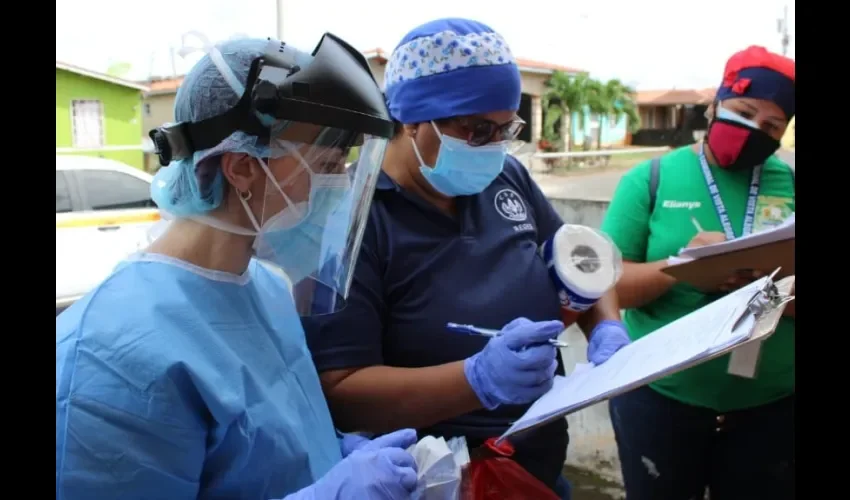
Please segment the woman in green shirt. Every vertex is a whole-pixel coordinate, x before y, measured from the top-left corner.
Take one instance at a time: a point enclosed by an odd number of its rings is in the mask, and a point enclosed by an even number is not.
[[[617,290],[632,341],[716,300],[719,296],[772,270],[742,271],[712,295],[703,293],[660,272],[669,257],[685,246],[699,246],[730,239],[779,224],[795,210],[794,176],[790,167],[773,155],[795,111],[795,61],[758,47],[751,47],[730,57],[714,103],[708,108],[709,126],[704,142],[677,149],[661,157],[653,206],[650,202],[651,161],[640,164],[622,177],[602,227],[615,241],[627,262]],[[794,307],[790,306],[773,336],[762,346],[758,373],[752,380],[727,374],[729,356],[721,357],[613,399],[610,407],[628,500],[668,500],[702,499],[707,487],[713,500],[778,500],[794,498]]]

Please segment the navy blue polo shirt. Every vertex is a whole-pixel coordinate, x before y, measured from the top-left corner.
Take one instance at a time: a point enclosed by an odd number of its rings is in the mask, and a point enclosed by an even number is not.
[[[488,339],[448,332],[445,323],[454,322],[498,329],[520,316],[537,321],[560,319],[558,297],[537,248],[564,223],[517,159],[508,156],[502,174],[481,194],[456,198],[456,216],[446,214],[414,194],[401,189],[390,177],[381,171],[346,306],[340,312],[304,320],[308,343],[318,372],[381,365],[410,368],[432,366],[465,359],[482,350]],[[554,484],[565,460],[567,442],[566,421],[562,419],[513,440],[517,461],[547,484]],[[528,408],[524,406],[502,406],[493,411],[481,410],[442,422],[428,429],[419,429],[420,434],[450,437],[464,435],[473,447],[502,432]],[[559,373],[563,375],[563,366],[559,356]]]

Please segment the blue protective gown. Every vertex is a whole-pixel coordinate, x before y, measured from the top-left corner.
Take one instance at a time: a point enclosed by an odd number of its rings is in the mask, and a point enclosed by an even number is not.
[[[287,285],[262,265],[253,261],[244,276],[203,270],[182,261],[145,253],[122,263],[103,283],[57,318],[56,355],[56,499],[278,499],[313,483],[341,459],[339,444]]]

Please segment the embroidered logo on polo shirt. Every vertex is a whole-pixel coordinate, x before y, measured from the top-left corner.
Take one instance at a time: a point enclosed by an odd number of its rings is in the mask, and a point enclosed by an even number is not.
[[[793,197],[780,197],[763,195],[759,195],[757,199],[756,211],[753,231],[758,232],[781,225],[793,212],[791,208],[794,201]]]
[[[520,196],[511,189],[502,189],[496,195],[494,201],[495,208],[500,215],[507,220],[514,222],[522,222],[528,219],[527,209],[524,202]]]

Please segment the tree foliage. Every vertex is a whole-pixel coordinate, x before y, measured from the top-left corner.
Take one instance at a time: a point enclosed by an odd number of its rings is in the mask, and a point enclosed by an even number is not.
[[[625,116],[627,120],[628,128],[631,132],[637,131],[640,126],[639,116],[635,99],[635,90],[617,79],[601,81],[592,78],[586,73],[569,74],[556,70],[546,83],[547,89],[542,98],[542,105],[544,110],[543,139],[554,148],[567,145],[567,150],[572,150],[575,145],[575,140],[570,133],[569,144],[562,145],[558,127],[559,123],[571,129],[571,119],[577,119],[577,129],[585,130],[585,119],[588,114],[593,115],[599,124],[596,141],[597,145],[601,144],[602,118],[618,122]]]

